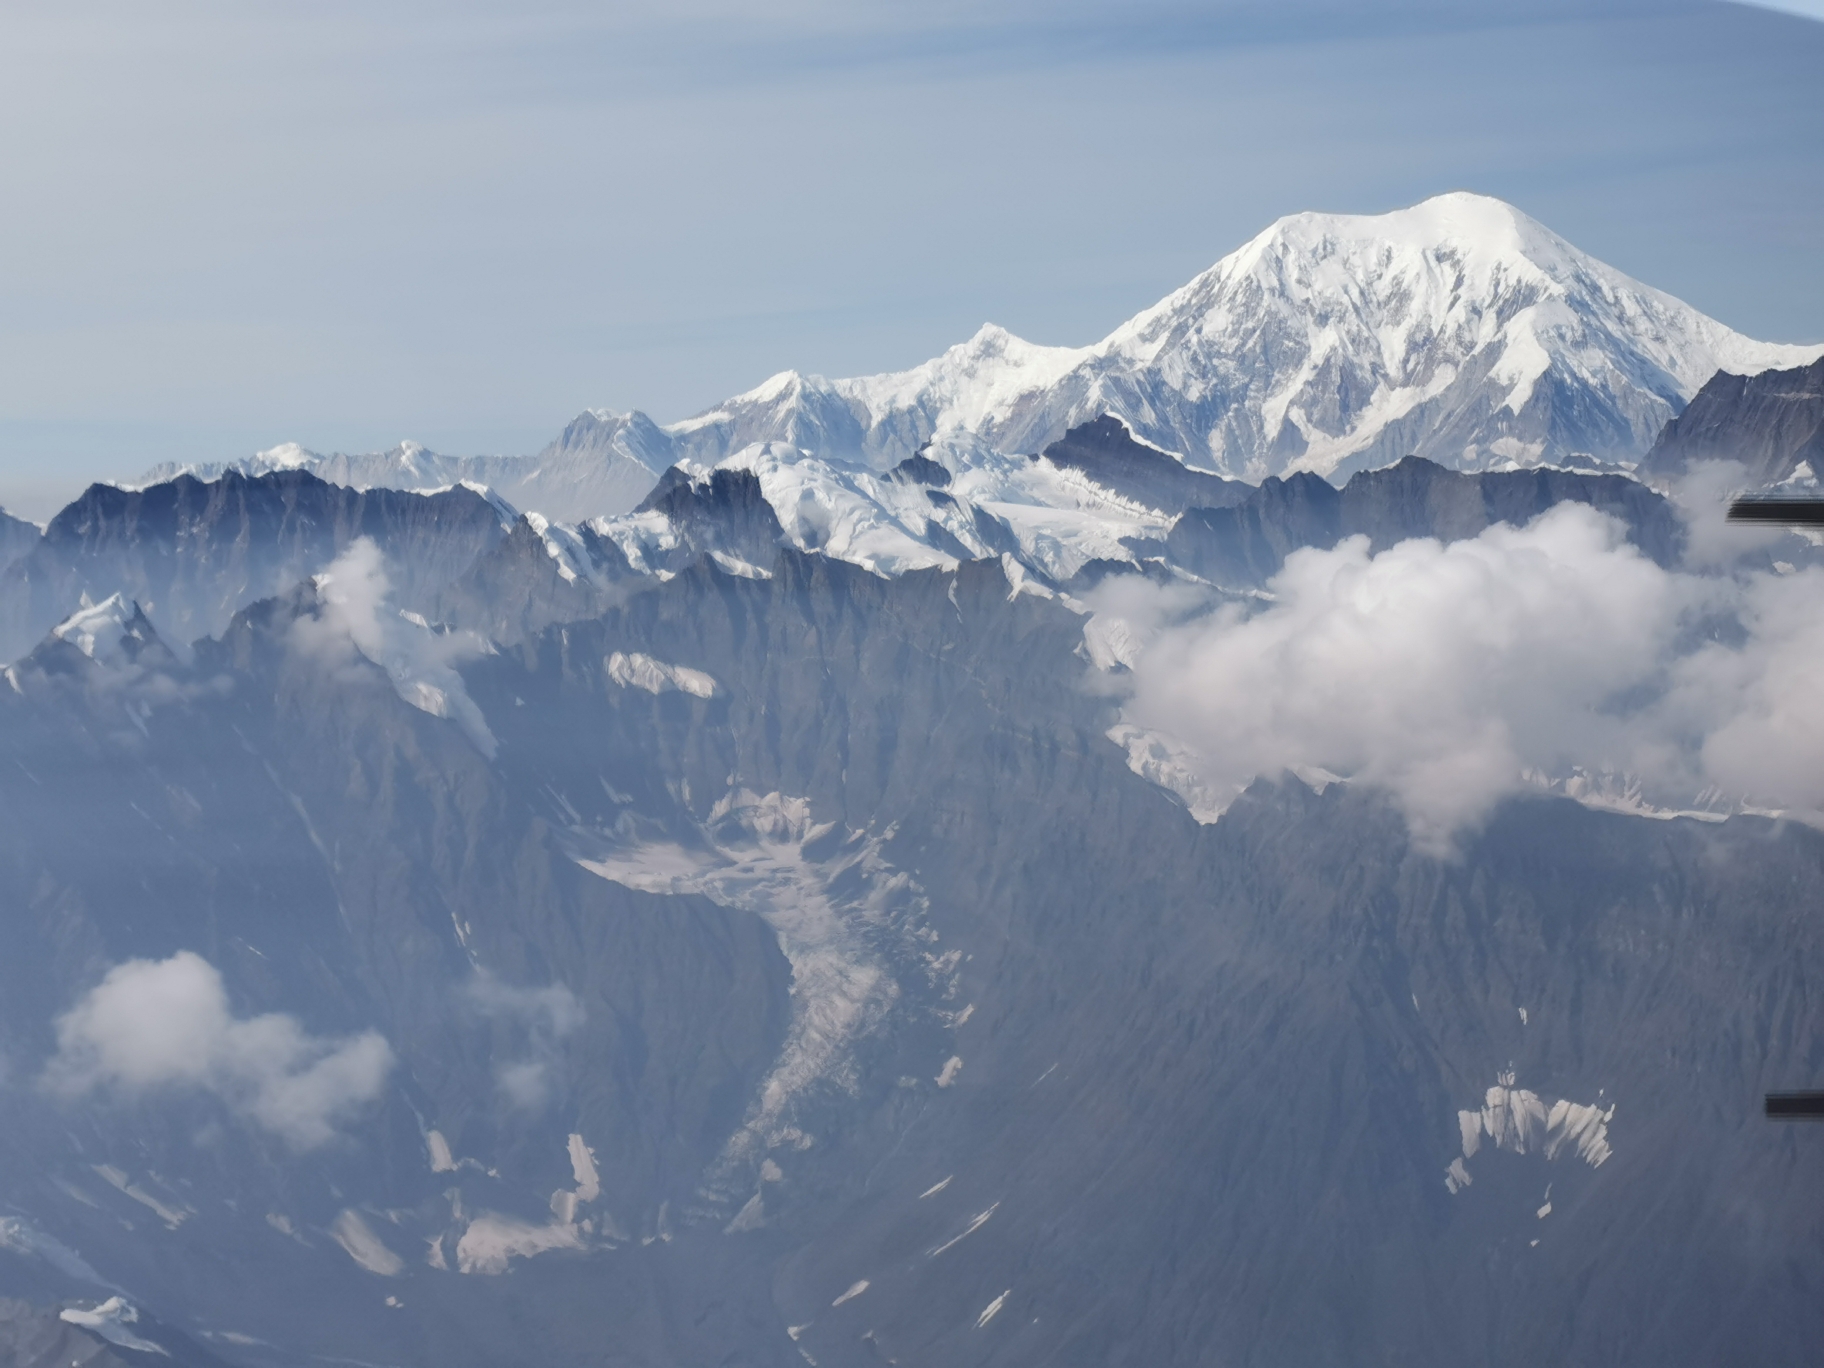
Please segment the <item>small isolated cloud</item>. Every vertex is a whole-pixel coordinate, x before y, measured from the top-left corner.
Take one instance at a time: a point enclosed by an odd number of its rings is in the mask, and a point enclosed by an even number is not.
[[[468,694],[456,664],[489,653],[490,645],[475,632],[432,630],[422,617],[403,612],[390,604],[391,588],[381,551],[370,537],[358,538],[316,578],[319,608],[315,615],[299,618],[293,625],[290,644],[296,652],[334,671],[354,665],[357,654],[385,670],[402,700],[422,711],[455,721],[484,755],[492,759],[498,746],[480,710]]]
[[[574,994],[563,984],[531,989],[507,984],[485,971],[479,971],[464,989],[468,1004],[482,1015],[507,1025],[523,1036],[523,1055],[498,1063],[494,1073],[501,1092],[514,1106],[534,1111],[548,1100],[559,1055],[559,1042],[584,1024],[586,1013]]]
[[[56,1022],[59,1049],[44,1071],[43,1083],[51,1092],[73,1099],[101,1089],[137,1094],[169,1087],[211,1092],[236,1112],[302,1150],[318,1147],[335,1137],[337,1123],[380,1095],[394,1059],[388,1044],[376,1031],[338,1039],[310,1036],[295,1018],[278,1012],[240,1019],[233,1017],[220,973],[204,958],[186,950],[161,961],[137,959],[118,965]]]
[[[1717,788],[1755,805],[1807,810],[1824,807],[1824,614],[1824,572],[1722,576],[1664,571],[1626,541],[1621,525],[1584,505],[1565,503],[1522,528],[1501,525],[1454,544],[1414,539],[1373,555],[1364,537],[1290,556],[1263,606],[1226,603],[1186,616],[1180,603],[1144,602],[1101,606],[1125,625],[1095,629],[1131,669],[1120,739],[1139,768],[1214,815],[1259,774],[1326,773],[1381,787],[1395,797],[1420,845],[1437,850],[1508,794],[1555,781],[1573,791],[1590,776],[1623,776],[1661,806]]]

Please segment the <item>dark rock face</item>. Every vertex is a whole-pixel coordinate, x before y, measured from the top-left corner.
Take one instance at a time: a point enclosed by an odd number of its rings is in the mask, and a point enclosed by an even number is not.
[[[1175,456],[1135,440],[1126,426],[1117,418],[1106,415],[1072,429],[1041,452],[1043,458],[1060,467],[1080,471],[1094,483],[1122,497],[1165,512],[1178,513],[1192,507],[1225,508],[1242,503],[1254,493],[1252,485],[1191,470]]]
[[[76,608],[85,593],[96,602],[117,591],[138,602],[169,641],[181,646],[202,635],[220,633],[237,609],[266,596],[287,591],[362,536],[372,537],[385,555],[396,596],[404,607],[421,609],[505,534],[499,511],[480,495],[462,486],[428,496],[383,489],[362,492],[333,486],[301,470],[249,478],[232,471],[210,484],[186,476],[139,492],[97,483],[56,516],[32,548],[0,576],[0,658],[15,659]]]
[[[434,616],[438,621],[471,628],[501,643],[516,642],[552,623],[595,617],[623,598],[636,573],[619,547],[586,524],[564,534],[574,542],[553,550],[528,518],[520,517],[500,542],[480,555],[460,577],[437,594]]]
[[[1695,462],[1732,461],[1744,465],[1753,484],[1768,485],[1788,478],[1802,462],[1811,462],[1815,473],[1824,473],[1824,362],[1824,358],[1806,367],[1745,377],[1719,371],[1697,394],[1679,416],[1668,422],[1640,465],[1644,474],[1663,476],[1680,474]]]
[[[765,499],[758,479],[749,471],[716,469],[706,481],[696,482],[680,467],[671,467],[635,512],[660,512],[670,521],[681,542],[674,564],[683,565],[703,555],[718,552],[760,567],[770,563],[784,535],[775,514]]]
[[[31,522],[14,517],[0,508],[0,571],[4,570],[35,546],[41,534],[37,526]]]
[[[382,671],[358,661],[325,668],[293,650],[293,625],[317,612],[309,591],[243,612],[220,643],[203,643],[193,666],[128,681],[19,664],[0,714],[0,747],[21,784],[6,786],[0,868],[8,955],[0,972],[0,1051],[9,1061],[0,1170],[37,1185],[57,1174],[96,1205],[32,1216],[142,1302],[182,1309],[184,1324],[287,1343],[385,1346],[392,1361],[500,1363],[519,1346],[574,1353],[603,1329],[592,1313],[527,1338],[485,1278],[453,1280],[449,1296],[470,1312],[401,1318],[381,1300],[396,1288],[348,1260],[328,1235],[339,1209],[418,1211],[432,1223],[398,1251],[419,1267],[453,1179],[430,1168],[424,1126],[439,1126],[456,1156],[487,1153],[487,1166],[456,1171],[471,1206],[541,1223],[550,1190],[569,1184],[565,1135],[581,1126],[602,1157],[599,1206],[626,1223],[629,1248],[677,1218],[781,1046],[790,971],[765,923],[692,895],[661,897],[598,878],[575,865],[542,810],[550,805],[489,764],[451,724],[404,704]],[[131,1095],[72,1109],[37,1093],[34,1075],[55,1048],[50,1023],[110,964],[188,949],[204,956],[225,976],[237,1016],[286,1011],[321,1038],[379,1029],[397,1057],[390,1090],[350,1137],[304,1153],[196,1089],[135,1106]],[[567,1030],[475,997],[481,967],[504,994],[565,992],[576,1017]],[[543,1098],[526,1106],[503,1092],[498,1066],[511,1058],[543,1069]],[[175,1215],[161,1223],[96,1175],[110,1164]],[[636,1286],[602,1304],[605,1316],[632,1315],[645,1294]]]
[[[914,453],[887,472],[889,477],[903,482],[937,488],[947,488],[951,482],[950,472],[941,464],[922,455]]]
[[[1432,537],[1447,541],[1472,537],[1496,523],[1524,524],[1561,501],[1584,502],[1619,519],[1628,527],[1630,539],[1658,564],[1675,565],[1683,549],[1684,531],[1667,501],[1642,484],[1623,476],[1552,470],[1468,474],[1451,471],[1421,458],[1409,457],[1392,467],[1358,474],[1341,490],[1310,473],[1266,481],[1240,505],[1219,509],[1190,508],[1169,533],[1166,551],[1175,562],[1222,584],[1258,584],[1277,571],[1290,551],[1304,546],[1329,547],[1348,535],[1367,535],[1375,552],[1411,537]]]

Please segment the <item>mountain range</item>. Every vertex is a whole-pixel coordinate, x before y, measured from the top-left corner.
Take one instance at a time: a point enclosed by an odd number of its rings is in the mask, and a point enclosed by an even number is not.
[[[618,602],[541,599],[538,585],[577,592],[523,520],[464,576],[461,603],[540,607],[491,641],[368,601],[350,554],[178,653],[120,596],[79,613],[8,670],[0,699],[0,887],[5,891],[0,1284],[50,1326],[181,1363],[880,1363],[1433,1362],[1794,1360],[1821,1330],[1815,1154],[1758,1119],[1758,1092],[1814,1076],[1824,842],[1811,828],[1760,818],[1649,820],[1545,795],[1512,801],[1448,859],[1417,849],[1373,788],[1263,778],[1216,823],[1199,822],[1107,740],[1112,702],[1085,684],[1085,618],[1003,558],[883,576],[787,547],[756,578],[698,554],[669,575],[622,580]],[[1410,461],[1308,518],[1269,504],[1201,529],[1212,551],[1258,575],[1305,532],[1459,536],[1569,494],[1613,507],[1655,555],[1676,555],[1659,497],[1617,476],[1465,475]],[[651,511],[736,542],[762,509],[749,476],[729,471]],[[206,1008],[170,1049],[138,998]],[[348,496],[297,472],[265,476],[304,507]]]
[[[1193,469],[1250,482],[1307,471],[1335,480],[1415,454],[1460,471],[1634,461],[1718,370],[1743,376],[1817,360],[1824,348],[1756,342],[1588,256],[1512,206],[1484,196],[1454,192],[1384,216],[1301,213],[1283,219],[1091,347],[1037,346],[993,325],[913,370],[845,380],[786,371],[697,415],[662,427],[640,412],[585,411],[536,457],[446,457],[411,444],[368,456],[319,456],[290,444],[232,464],[246,474],[303,466],[336,483],[418,489],[473,479],[517,506],[566,524],[629,511],[671,464],[713,465],[762,443],[881,473],[931,444],[1010,455],[1037,452],[1080,424],[1107,414]],[[213,477],[226,465],[158,466],[140,481],[153,484],[183,472]]]
[[[1761,1097],[1824,1077],[1824,840],[1811,709],[1824,549],[1775,528],[1728,537],[1672,478],[1721,455],[1746,461],[1732,481],[1803,481],[1817,430],[1814,352],[1753,344],[1578,255],[1504,205],[1455,195],[1385,219],[1290,218],[1098,347],[1065,353],[990,333],[912,373],[857,382],[780,380],[683,425],[587,413],[539,458],[314,457],[300,451],[84,493],[43,528],[0,528],[0,1368],[375,1365],[1222,1365],[1807,1362],[1824,1324],[1824,1137],[1763,1119]],[[1269,753],[1223,792],[1210,762],[1301,728],[1312,754]],[[1439,788],[1460,819],[1441,839],[1414,818],[1413,785]],[[1488,733],[1501,733],[1495,791],[1477,807]],[[1225,705],[1242,720],[1214,744],[1195,728]],[[1697,756],[1646,780],[1617,762]],[[1409,746],[1393,767],[1347,742]]]

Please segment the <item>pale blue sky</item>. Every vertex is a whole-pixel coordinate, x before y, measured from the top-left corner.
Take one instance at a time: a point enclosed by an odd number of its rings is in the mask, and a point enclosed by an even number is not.
[[[992,319],[1040,342],[1090,342],[1283,214],[1303,209],[1379,212],[1455,187],[1504,196],[1596,255],[1760,338],[1824,339],[1824,24],[1765,9],[1697,0],[1126,0],[956,0],[588,5],[565,0],[230,3],[226,0],[13,0],[0,19],[0,499],[39,515],[89,477],[132,473],[159,459],[222,459],[292,439],[321,450],[379,448],[409,436],[447,452],[534,451],[583,406],[639,407],[668,421],[788,367],[843,375],[914,364]]]

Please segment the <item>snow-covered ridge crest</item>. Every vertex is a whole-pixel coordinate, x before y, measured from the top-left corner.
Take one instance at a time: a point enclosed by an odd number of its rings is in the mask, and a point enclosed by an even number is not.
[[[1001,454],[964,435],[925,448],[925,458],[944,472],[937,486],[817,455],[784,442],[765,442],[741,449],[715,466],[686,461],[681,467],[700,485],[718,468],[752,474],[779,523],[785,545],[853,563],[885,577],[930,568],[954,569],[961,560],[996,558],[1016,549],[1021,561],[1056,580],[1068,579],[1092,559],[1132,560],[1123,538],[1162,539],[1174,517],[1101,488],[1075,470],[1046,461]],[[656,568],[678,549],[675,531],[667,521],[647,513],[592,521],[591,529],[615,542],[636,568]]]
[[[1025,396],[1046,390],[1094,355],[1096,349],[1047,346],[1027,342],[998,325],[986,322],[972,337],[909,371],[833,380],[788,370],[704,413],[670,426],[667,431],[683,436],[718,427],[738,432],[760,406],[794,404],[806,411],[779,439],[813,438],[812,449],[819,449],[818,436],[837,436],[843,414],[859,426],[860,454],[896,459],[912,453],[888,433],[870,441],[870,429],[886,414],[905,414],[911,430],[932,433],[982,431]]]
[[[51,636],[74,646],[90,659],[108,661],[120,657],[122,639],[140,613],[138,604],[118,592],[98,603],[91,603],[87,594],[82,595],[82,603],[76,612],[52,629]]]

